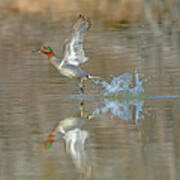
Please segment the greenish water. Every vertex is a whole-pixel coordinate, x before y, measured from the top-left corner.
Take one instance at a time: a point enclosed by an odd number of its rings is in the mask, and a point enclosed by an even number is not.
[[[79,89],[77,83],[73,81],[60,76],[52,67],[45,56],[33,55],[32,50],[37,49],[42,44],[47,44],[54,49],[55,53],[60,57],[63,41],[68,34],[74,17],[74,13],[69,13],[63,21],[52,21],[44,15],[34,17],[26,15],[16,14],[1,19],[0,40],[0,145],[0,179],[4,180],[19,179],[50,180],[63,179],[102,179],[153,180],[178,180],[180,176],[179,172],[180,166],[180,112],[180,101],[179,97],[180,91],[180,65],[179,60],[180,54],[179,45],[176,40],[179,39],[179,30],[176,25],[172,26],[172,33],[164,33],[157,37],[149,25],[129,25],[125,28],[106,27],[97,20],[93,22],[92,28],[87,35],[84,45],[86,54],[90,61],[81,67],[88,72],[103,78],[103,83],[96,84],[92,82],[86,82],[85,97],[79,96]],[[45,149],[42,144],[49,139],[49,135],[59,122],[64,120],[65,124],[75,117],[79,118],[65,135],[57,133],[50,149]],[[89,121],[86,117],[92,113],[94,118]],[[136,71],[139,75],[139,84],[137,84]],[[111,91],[119,82],[120,86]],[[135,86],[139,88],[132,91]],[[130,80],[128,75],[133,75]]]

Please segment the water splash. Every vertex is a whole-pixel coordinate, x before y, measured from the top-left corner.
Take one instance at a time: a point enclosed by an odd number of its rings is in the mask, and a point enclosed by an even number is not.
[[[100,108],[96,108],[93,113],[93,114],[97,115],[100,114],[104,114],[108,112],[110,110],[113,115],[119,117],[123,120],[127,121],[128,122],[135,118],[135,122],[138,123],[138,120],[144,118],[142,114],[144,101],[146,98],[144,91],[143,83],[146,81],[143,74],[135,72],[135,73],[134,78],[133,76],[133,75],[129,73],[125,73],[117,77],[113,77],[112,81],[109,83],[105,81],[96,80],[94,83],[102,86],[104,90],[103,90],[102,94],[104,102],[104,106]],[[133,77],[134,81],[133,83]]]
[[[144,118],[143,114],[145,113],[143,110],[144,101],[147,99],[157,98],[180,98],[180,95],[163,95],[147,96],[144,90],[144,83],[148,81],[148,78],[144,78],[144,74],[142,73],[138,73],[136,70],[133,76],[131,73],[125,73],[116,77],[112,75],[112,79],[109,83],[103,80],[93,80],[94,83],[101,86],[103,90],[101,91],[100,95],[92,96],[88,96],[86,95],[82,97],[89,98],[98,98],[103,101],[103,107],[101,102],[101,107],[96,108],[93,112],[94,115],[105,114],[110,111],[112,115],[118,117],[127,122],[131,121],[132,119],[137,125],[139,120]]]
[[[142,116],[143,108],[144,101],[131,101],[121,102],[117,100],[116,101],[109,99],[104,99],[104,106],[100,108],[98,108],[92,113],[96,115],[108,113],[107,112],[110,110],[113,115],[120,118],[125,121],[128,122],[132,120],[134,116],[135,123],[138,124],[138,120],[142,119],[144,118],[143,114]]]
[[[145,82],[144,75],[141,73],[139,73],[135,72],[134,79],[134,83],[133,80],[133,75],[129,73],[125,73],[117,77],[113,77],[111,83],[105,82],[107,81],[96,80],[92,81],[97,85],[101,85],[102,86],[104,90],[102,94],[104,96],[109,96],[115,94],[121,93],[122,91],[127,92],[129,92],[133,94],[136,94],[136,92],[144,92],[144,90],[143,83]]]

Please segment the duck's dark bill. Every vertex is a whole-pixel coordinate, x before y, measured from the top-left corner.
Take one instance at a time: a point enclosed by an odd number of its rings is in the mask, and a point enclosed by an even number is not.
[[[36,50],[31,51],[34,53],[39,53],[40,55],[41,51],[42,50],[38,49]]]

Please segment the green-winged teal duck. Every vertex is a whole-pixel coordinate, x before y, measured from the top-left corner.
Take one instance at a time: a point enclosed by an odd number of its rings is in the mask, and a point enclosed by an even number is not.
[[[89,20],[86,16],[80,15],[77,19],[77,20],[73,26],[72,31],[69,37],[65,39],[62,58],[57,58],[54,53],[52,49],[48,46],[43,46],[39,49],[33,52],[43,53],[47,55],[51,64],[64,76],[68,77],[69,78],[75,78],[79,80],[79,84],[81,92],[84,93],[84,88],[83,90],[84,84],[84,80],[93,79],[98,78],[98,77],[90,75],[91,74],[87,73],[79,68],[78,66],[80,63],[84,63],[89,60],[88,59],[85,55],[83,48],[83,44],[84,36],[88,30],[90,28],[91,24]]]

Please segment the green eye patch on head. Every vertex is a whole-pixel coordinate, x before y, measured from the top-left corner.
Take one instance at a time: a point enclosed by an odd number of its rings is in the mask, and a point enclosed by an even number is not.
[[[44,49],[51,51],[53,50],[48,46],[44,46]]]

